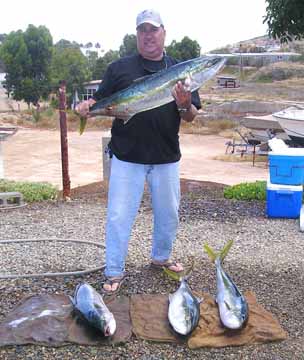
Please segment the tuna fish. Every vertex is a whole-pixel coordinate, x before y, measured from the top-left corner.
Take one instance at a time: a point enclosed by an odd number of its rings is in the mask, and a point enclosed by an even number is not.
[[[95,328],[99,330],[106,336],[110,336],[114,334],[116,330],[116,322],[114,317],[105,304],[102,297],[93,287],[86,283],[84,283],[77,286],[73,299],[71,299],[75,309],[85,318],[87,322]]]
[[[137,80],[130,86],[122,90],[117,92],[112,95],[97,102],[90,108],[90,116],[101,115],[113,116],[124,120],[126,124],[135,114],[158,107],[167,103],[174,101],[172,94],[172,90],[178,80],[186,84],[190,91],[192,92],[200,88],[204,83],[210,79],[224,66],[226,59],[218,56],[204,56],[179,63],[169,68]]]
[[[195,328],[198,324],[200,316],[200,304],[201,300],[197,299],[192,293],[187,283],[185,278],[181,278],[181,283],[177,291],[169,295],[169,301],[168,318],[171,325],[176,332],[181,335],[187,335],[191,333]]]
[[[248,313],[249,311],[247,301],[228,274],[224,270],[222,266],[222,261],[227,254],[233,242],[231,240],[218,255],[207,245],[205,245],[205,249],[211,259],[215,262],[216,270],[217,290],[216,301],[219,309],[219,313],[222,324],[227,328],[234,330],[241,329],[245,324],[248,318]]]

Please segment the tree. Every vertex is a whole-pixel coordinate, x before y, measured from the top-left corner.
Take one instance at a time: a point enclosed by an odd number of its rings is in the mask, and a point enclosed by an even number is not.
[[[201,50],[200,46],[197,41],[193,40],[192,41],[189,37],[185,36],[180,43],[175,40],[173,40],[170,45],[166,47],[166,50],[167,54],[179,60],[183,61],[200,56],[200,50]]]
[[[266,0],[266,3],[268,3],[266,10],[266,15],[264,19],[264,23],[267,23],[269,30],[269,35],[275,38],[280,38],[281,42],[286,42],[295,39],[301,39],[304,35],[304,0]]]
[[[96,51],[86,50],[86,55],[88,63],[88,67],[91,74],[92,74],[96,66],[96,64],[98,57],[98,52]]]
[[[5,38],[7,37],[7,34],[0,34],[0,43],[4,42]]]
[[[92,73],[92,78],[95,79],[102,79],[108,65],[119,58],[119,52],[117,51],[110,50],[104,54],[104,56],[97,59],[95,67]]]
[[[127,34],[126,34],[123,39],[123,42],[119,49],[119,53],[120,57],[128,56],[129,55],[136,54],[137,52],[137,40],[136,35],[132,34],[131,35]]]
[[[49,65],[50,65],[53,44],[51,35],[48,29],[43,26],[36,27],[30,24],[25,32],[19,31],[8,34],[1,47],[0,56],[4,63],[6,68],[6,87],[8,92],[12,92],[14,100],[24,100],[28,105],[33,104],[38,106],[39,98],[44,98],[49,94],[50,90]]]
[[[89,80],[90,76],[90,71],[89,71],[87,58],[83,54],[79,48],[61,48],[55,47],[54,49],[51,67],[51,74],[53,87],[57,87],[60,80],[66,80],[67,86],[67,95],[70,101],[75,89],[82,89],[84,82]]]
[[[76,49],[80,48],[80,44],[78,44],[78,43],[74,41],[72,42],[68,40],[64,39],[62,39],[58,41],[55,45],[56,48],[76,48]]]

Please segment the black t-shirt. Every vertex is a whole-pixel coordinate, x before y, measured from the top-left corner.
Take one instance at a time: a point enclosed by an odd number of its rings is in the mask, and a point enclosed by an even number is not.
[[[146,164],[159,164],[170,163],[178,161],[181,157],[178,134],[180,123],[180,116],[175,101],[173,101],[160,107],[142,112],[135,115],[125,125],[121,119],[114,118],[111,132],[112,136],[109,146],[114,155],[121,160],[135,163]],[[93,95],[95,100],[99,100],[127,87],[131,85],[134,80],[178,63],[176,60],[168,56],[164,56],[161,61],[150,61],[138,55],[133,55],[117,60],[109,65],[97,92]],[[199,96],[197,91],[192,93],[192,102],[197,108],[201,108]]]

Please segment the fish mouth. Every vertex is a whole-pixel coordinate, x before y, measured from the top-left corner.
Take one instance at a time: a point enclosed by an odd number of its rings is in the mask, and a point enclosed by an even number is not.
[[[104,330],[104,335],[107,337],[112,335],[111,332],[110,328],[108,325]]]

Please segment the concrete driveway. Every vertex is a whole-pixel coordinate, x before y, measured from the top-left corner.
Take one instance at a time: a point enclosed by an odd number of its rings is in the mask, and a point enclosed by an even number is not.
[[[60,136],[59,131],[20,129],[17,133],[2,144],[4,163],[4,178],[21,181],[47,181],[62,188],[61,171]],[[225,143],[228,139],[218,136],[207,136],[182,134],[180,138],[182,154],[181,167],[181,178],[214,182],[232,185],[242,182],[267,179],[268,171],[264,163],[254,167],[251,162],[230,162],[214,160],[214,156],[225,154]],[[87,131],[81,136],[76,132],[68,133],[69,153],[69,165],[71,186],[75,187],[102,180],[102,136],[108,136],[108,133],[97,131]]]

